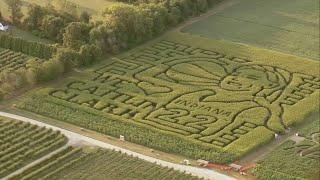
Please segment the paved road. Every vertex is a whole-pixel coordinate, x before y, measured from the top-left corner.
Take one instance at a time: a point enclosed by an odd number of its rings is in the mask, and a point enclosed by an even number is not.
[[[69,147],[69,146],[68,142],[67,144],[56,150],[40,158],[25,166],[15,171],[7,176],[3,178],[3,180],[7,180],[23,172],[34,165],[39,163],[49,158],[53,155],[60,152]]]
[[[175,170],[184,171],[193,175],[207,179],[214,180],[231,180],[235,178],[233,178],[215,171],[203,168],[188,166],[177,164],[165,161],[155,158],[141,154],[119,147],[100,141],[91,138],[77,133],[72,132],[68,130],[53,126],[36,120],[24,117],[17,115],[4,112],[0,112],[0,116],[2,116],[26,122],[40,126],[42,126],[53,129],[54,130],[58,130],[69,138],[69,144],[78,144],[84,142],[89,143],[96,146],[108,149],[113,149],[117,151],[121,151],[123,153],[134,156],[147,161],[163,166],[175,169]]]

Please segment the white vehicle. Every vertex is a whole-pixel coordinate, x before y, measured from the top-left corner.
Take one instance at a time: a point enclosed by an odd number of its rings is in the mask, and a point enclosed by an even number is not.
[[[9,28],[9,26],[6,26],[1,23],[0,24],[0,31],[7,31]]]

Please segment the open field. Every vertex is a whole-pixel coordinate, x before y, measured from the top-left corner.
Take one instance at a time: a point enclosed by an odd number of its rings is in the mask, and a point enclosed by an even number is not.
[[[89,0],[91,1],[83,0],[70,0],[68,1],[76,4],[79,11],[87,11],[91,13],[97,13],[104,9],[107,6],[115,2],[110,1],[106,0]],[[27,8],[29,4],[37,4],[41,6],[45,6],[48,4],[49,0],[23,0],[23,4],[22,11],[23,13],[27,13]],[[10,17],[10,13],[6,4],[4,1],[5,0],[0,0],[0,11],[5,18],[9,18]]]
[[[280,179],[278,180],[287,179],[319,179],[320,153],[320,148],[319,143],[320,133],[319,128],[320,122],[319,118],[311,123],[307,126],[298,131],[303,138],[298,142],[291,140],[286,141],[277,148],[270,153],[259,162],[258,161],[258,166],[255,167],[252,172],[260,179]]]
[[[11,180],[25,179],[25,180],[42,178],[40,179],[66,179],[70,180],[77,179],[83,180],[94,179],[94,180],[101,179],[111,180],[136,179],[166,179],[166,177],[170,177],[170,179],[183,180],[195,180],[199,178],[177,171],[147,162],[134,157],[123,154],[119,152],[108,150],[99,149],[91,147],[85,147],[83,148],[79,147],[75,148],[70,146],[56,153],[50,157],[36,164],[13,177],[9,178]]]
[[[274,50],[309,58],[319,60],[319,1],[309,0],[274,0],[270,1],[252,0],[242,0],[244,1],[233,0],[234,5],[203,20],[197,22],[183,29],[182,31],[188,33],[214,39],[236,42]]]
[[[39,37],[34,35],[30,32],[23,30],[13,26],[10,26],[10,30],[7,32],[2,32],[1,30],[0,35],[4,34],[6,35],[10,35],[16,37],[23,38],[25,40],[35,42],[43,43],[48,44],[52,44],[52,42],[50,40],[42,38]]]
[[[288,127],[302,121],[304,117],[318,108],[318,100],[320,85],[316,62],[305,59],[237,44],[233,44],[177,33],[172,33],[161,39],[109,60],[76,76],[66,79],[63,86],[47,88],[30,93],[18,104],[19,108],[114,136],[124,135],[127,140],[160,150],[196,158],[200,158],[222,163],[229,162],[273,139],[275,133],[282,133]],[[290,63],[294,60],[295,64]]]
[[[29,163],[64,145],[67,141],[66,137],[58,132],[48,129],[40,127],[19,121],[12,120],[7,118],[0,117],[0,179]]]

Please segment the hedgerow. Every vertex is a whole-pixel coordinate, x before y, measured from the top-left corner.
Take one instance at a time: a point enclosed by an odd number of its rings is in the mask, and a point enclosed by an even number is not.
[[[14,51],[19,52],[32,56],[37,57],[43,59],[47,59],[51,58],[54,53],[58,50],[54,46],[37,42],[28,41],[18,37],[15,37],[4,34],[0,34],[0,47],[2,48],[9,49]]]

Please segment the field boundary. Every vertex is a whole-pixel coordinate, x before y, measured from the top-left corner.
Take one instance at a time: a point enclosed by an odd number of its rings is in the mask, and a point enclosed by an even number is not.
[[[79,143],[84,141],[93,145],[112,150],[119,151],[128,155],[132,155],[133,157],[137,157],[143,160],[149,161],[149,162],[157,164],[161,166],[166,167],[172,168],[179,171],[184,172],[200,177],[213,180],[216,179],[227,180],[231,180],[235,178],[233,178],[228,176],[217,172],[213,170],[182,165],[169,162],[158,159],[141,154],[119,147],[100,141],[93,139],[89,137],[72,132],[68,130],[56,127],[36,120],[21,116],[0,111],[0,116],[2,116],[26,122],[29,122],[36,125],[43,126],[48,127],[46,128],[51,128],[54,130],[58,130],[66,136],[68,137],[71,142],[69,143]]]

